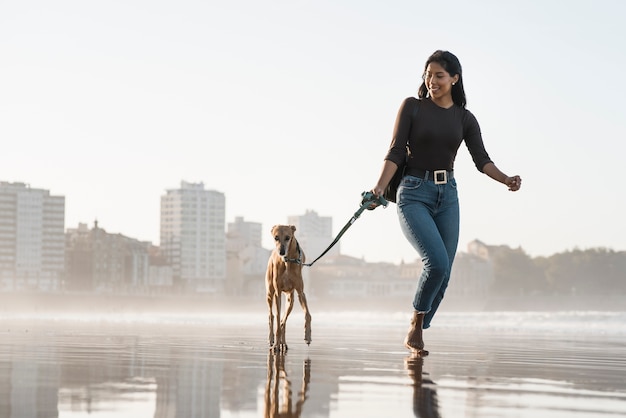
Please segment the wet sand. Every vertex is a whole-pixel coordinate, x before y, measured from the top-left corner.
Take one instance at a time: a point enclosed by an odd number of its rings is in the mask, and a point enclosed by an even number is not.
[[[388,312],[321,312],[313,315],[313,343],[308,347],[303,341],[301,312],[294,309],[287,328],[288,354],[272,356],[267,347],[266,312],[229,313],[161,314],[8,315],[0,316],[0,417],[297,417],[605,417],[626,416],[626,313],[442,313],[424,337],[431,354],[423,359],[413,357],[401,345],[408,323],[408,314]]]

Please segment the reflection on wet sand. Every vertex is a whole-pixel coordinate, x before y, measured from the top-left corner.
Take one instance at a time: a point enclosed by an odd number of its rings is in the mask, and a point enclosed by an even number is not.
[[[567,418],[626,416],[626,357],[626,323],[621,316],[585,316],[586,321],[597,318],[602,329],[583,335],[569,322],[550,315],[559,322],[546,328],[549,332],[521,329],[511,320],[496,331],[487,328],[467,329],[476,319],[451,321],[429,333],[430,356],[424,358],[408,356],[401,343],[405,329],[405,317],[372,315],[365,325],[359,316],[318,316],[316,344],[309,347],[302,341],[291,346],[288,354],[268,353],[263,314],[252,325],[248,315],[184,319],[168,318],[164,321],[119,320],[106,317],[79,320],[8,320],[0,316],[0,417],[119,417],[123,416],[159,418],[282,417],[371,417],[392,416],[398,418],[475,416]]]
[[[285,353],[274,353],[270,351],[267,361],[267,380],[265,390],[265,418],[297,418],[301,417],[302,411],[307,395],[311,373],[311,362],[308,358],[303,361],[303,375],[300,389],[296,396],[295,408],[293,405],[292,383],[285,368]]]
[[[439,418],[440,416],[436,391],[434,383],[423,370],[424,362],[424,358],[418,355],[412,354],[405,358],[405,366],[413,383],[413,412],[416,418]]]

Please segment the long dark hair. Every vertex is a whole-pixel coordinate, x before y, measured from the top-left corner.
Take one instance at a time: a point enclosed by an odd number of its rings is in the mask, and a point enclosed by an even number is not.
[[[458,80],[452,87],[451,93],[454,103],[460,107],[465,108],[467,101],[463,85],[462,68],[460,62],[456,56],[449,51],[437,50],[426,61],[422,78],[423,82],[419,88],[418,93],[418,98],[426,98],[428,95],[428,91],[424,79],[426,70],[429,64],[433,62],[440,64],[452,77],[459,75]]]

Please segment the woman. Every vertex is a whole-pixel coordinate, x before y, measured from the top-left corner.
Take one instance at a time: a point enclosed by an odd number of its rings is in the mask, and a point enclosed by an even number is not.
[[[418,91],[418,99],[411,97],[405,99],[399,110],[390,147],[377,183],[372,191],[375,196],[382,195],[398,167],[406,161],[406,171],[397,193],[397,210],[403,233],[420,255],[424,264],[413,303],[414,311],[404,345],[421,355],[427,355],[422,336],[422,329],[427,329],[443,298],[447,287],[459,237],[459,210],[456,181],[454,177],[453,166],[456,154],[461,142],[465,142],[477,169],[497,181],[507,186],[510,191],[518,191],[521,185],[521,179],[518,175],[510,177],[499,170],[491,160],[484,147],[478,122],[472,113],[465,109],[466,104],[461,65],[456,56],[449,52],[438,50],[431,55],[426,62],[422,83]]]

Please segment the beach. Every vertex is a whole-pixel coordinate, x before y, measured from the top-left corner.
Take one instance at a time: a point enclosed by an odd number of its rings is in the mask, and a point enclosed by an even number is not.
[[[401,345],[410,319],[408,312],[380,311],[313,312],[313,341],[309,347],[303,341],[303,314],[296,306],[287,324],[288,353],[274,356],[268,349],[267,313],[261,310],[179,313],[168,312],[124,313],[1,313],[0,318],[0,417],[241,417],[626,417],[626,312],[442,312],[424,334],[430,356],[416,359]]]

